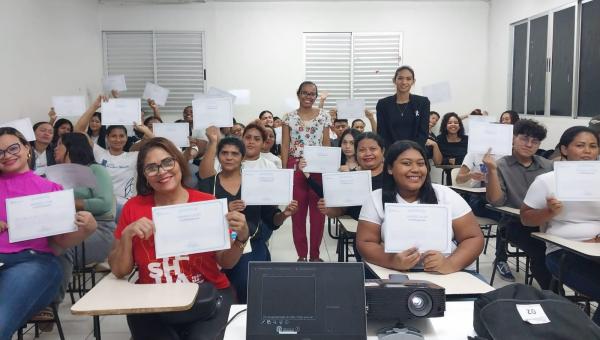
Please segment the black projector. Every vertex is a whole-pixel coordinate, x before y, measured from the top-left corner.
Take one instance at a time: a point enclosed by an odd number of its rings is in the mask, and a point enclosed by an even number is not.
[[[428,281],[414,280],[407,280],[399,282],[395,281],[380,279],[370,279],[365,281],[365,285],[367,309],[367,318],[370,320],[386,320],[403,321],[418,318],[423,318],[440,317],[444,316],[445,306],[445,289]]]

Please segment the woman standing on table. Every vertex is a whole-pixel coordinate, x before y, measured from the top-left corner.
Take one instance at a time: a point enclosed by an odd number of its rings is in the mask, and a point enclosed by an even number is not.
[[[290,169],[297,169],[297,164],[303,156],[304,146],[317,146],[330,145],[329,134],[329,128],[331,124],[331,118],[324,110],[312,107],[318,95],[317,86],[312,82],[306,81],[301,83],[297,91],[297,95],[299,102],[299,109],[285,115],[283,119],[281,157],[283,166]],[[293,237],[299,261],[307,261],[308,254],[311,261],[321,261],[319,248],[322,240],[325,216],[317,209],[318,195],[310,189],[306,179],[301,171],[295,171],[294,178],[294,187],[293,198],[299,203],[298,212],[292,217]],[[306,233],[306,216],[310,208],[310,253],[308,247]],[[320,174],[311,174],[314,180],[321,182]]]
[[[360,214],[356,240],[360,254],[368,262],[387,268],[403,271],[420,268],[429,271],[447,274],[462,270],[472,265],[483,249],[483,236],[476,220],[469,206],[458,194],[448,187],[436,184],[432,184],[429,175],[430,169],[424,149],[413,141],[399,141],[391,146],[385,157],[383,187],[372,192],[372,196],[364,203]],[[440,204],[449,205],[452,222],[453,239],[458,245],[452,244],[452,253],[446,254],[431,250],[421,253],[414,247],[398,253],[384,253],[384,230],[386,226],[384,209],[385,203],[422,204]]]
[[[377,133],[384,139],[386,148],[399,140],[413,140],[424,148],[429,132],[429,125],[430,103],[427,97],[420,96],[411,94],[410,91],[415,82],[415,74],[413,69],[408,66],[401,66],[396,71],[393,80],[396,87],[396,94],[379,100],[376,106],[377,116]]]
[[[214,285],[222,299],[222,304],[214,316],[207,318],[201,316],[203,311],[192,309],[179,314],[167,313],[137,314],[126,316],[133,339],[220,339],[221,328],[226,324],[230,306],[234,300],[234,292],[221,268],[229,269],[236,265],[249,238],[248,226],[244,215],[237,211],[231,211],[226,216],[229,228],[237,233],[236,239],[232,242],[230,249],[160,259],[156,259],[154,239],[155,226],[152,220],[152,207],[212,200],[214,196],[184,187],[184,182],[189,173],[187,163],[178,148],[164,138],[157,137],[150,140],[143,145],[138,155],[136,184],[138,195],[130,199],[124,206],[115,234],[115,241],[109,260],[112,273],[119,278],[129,275],[136,264],[139,270],[138,284],[157,284],[171,282],[208,282]]]

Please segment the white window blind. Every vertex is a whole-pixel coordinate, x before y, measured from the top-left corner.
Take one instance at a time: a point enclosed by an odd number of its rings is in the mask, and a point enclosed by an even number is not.
[[[341,33],[332,32],[328,33],[304,33],[305,49],[305,79],[313,81],[319,86],[320,91],[328,91],[330,95],[325,105],[328,108],[334,107],[336,100],[348,98],[364,98],[368,108],[374,109],[378,100],[395,92],[392,80],[395,70],[400,66],[402,58],[402,34],[398,32],[382,33]]]
[[[104,32],[104,71],[106,75],[125,74],[127,89],[121,96],[126,97],[141,97],[143,93],[146,82],[152,82],[170,90],[169,96],[165,107],[160,108],[162,114],[171,114],[180,117],[184,107],[190,105],[195,93],[203,93],[205,86],[204,39],[203,32],[118,32]],[[143,107],[147,108],[147,104],[143,101]]]

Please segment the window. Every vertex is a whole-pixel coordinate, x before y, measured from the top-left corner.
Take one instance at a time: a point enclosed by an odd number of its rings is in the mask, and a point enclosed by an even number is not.
[[[397,32],[391,33],[367,33],[332,32],[328,33],[304,33],[305,63],[305,79],[316,82],[320,90],[329,92],[326,108],[333,108],[337,99],[360,98],[365,99],[366,106],[373,110],[378,100],[395,92],[392,80],[395,70],[400,66],[402,58],[402,34]]]
[[[204,93],[205,83],[204,40],[203,32],[168,32],[146,31],[136,32],[109,31],[103,32],[104,52],[104,71],[105,75],[125,74],[128,91],[122,92],[122,97],[141,97],[143,93],[146,82],[151,82],[171,90],[165,107],[160,108],[162,114],[173,114],[180,115],[185,106],[191,105],[194,93]],[[143,107],[147,108],[147,104],[143,102]]]

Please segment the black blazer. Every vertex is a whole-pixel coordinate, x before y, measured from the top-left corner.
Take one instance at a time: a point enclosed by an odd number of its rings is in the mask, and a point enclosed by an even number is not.
[[[399,140],[409,139],[416,142],[424,148],[429,132],[430,101],[427,97],[410,94],[408,106],[405,113],[415,115],[414,125],[408,129],[411,132],[406,133],[407,128],[402,126],[403,122],[400,115],[396,101],[396,94],[379,100],[376,106],[377,122],[377,133],[384,139],[386,149],[395,142]]]
[[[56,163],[54,155],[54,150],[55,146],[51,142],[46,149],[46,154],[47,166],[55,165]],[[34,151],[35,146],[35,142],[31,140],[30,144],[31,148],[31,169],[35,171],[36,158],[36,154]]]

